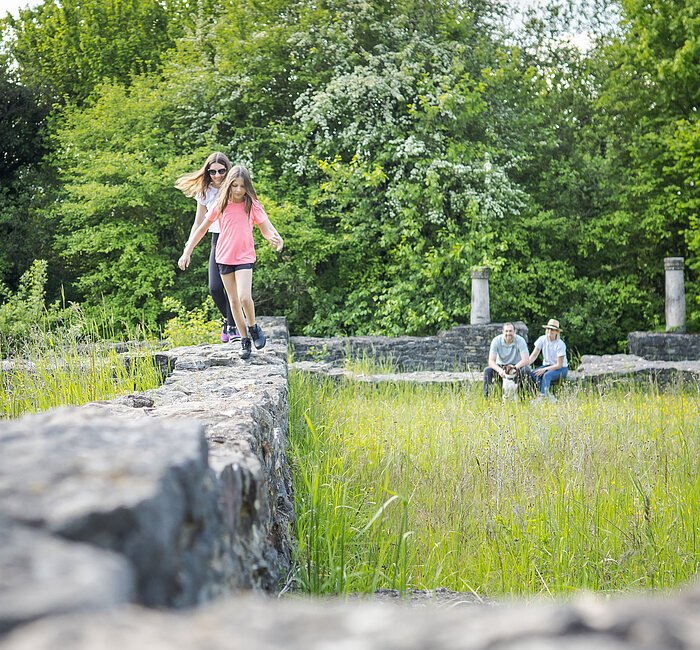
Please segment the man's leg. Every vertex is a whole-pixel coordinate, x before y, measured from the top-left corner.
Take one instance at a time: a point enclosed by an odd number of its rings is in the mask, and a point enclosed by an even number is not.
[[[501,377],[495,373],[493,369],[490,366],[485,369],[484,373],[483,388],[483,394],[486,399],[489,395],[489,387],[493,382],[495,377]]]

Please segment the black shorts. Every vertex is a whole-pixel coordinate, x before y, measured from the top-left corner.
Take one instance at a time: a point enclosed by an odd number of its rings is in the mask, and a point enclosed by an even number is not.
[[[219,271],[220,275],[224,275],[232,273],[239,270],[250,269],[254,269],[254,263],[245,263],[241,264],[230,265],[224,264],[217,264]]]

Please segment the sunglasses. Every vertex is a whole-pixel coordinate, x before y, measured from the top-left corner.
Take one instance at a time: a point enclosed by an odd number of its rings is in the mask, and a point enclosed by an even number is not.
[[[226,168],[222,169],[210,169],[212,168],[208,169],[208,173],[212,176],[214,176],[218,174],[220,175],[224,175],[228,172]]]

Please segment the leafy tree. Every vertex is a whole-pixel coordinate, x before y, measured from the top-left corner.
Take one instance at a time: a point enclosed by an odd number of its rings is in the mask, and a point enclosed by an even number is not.
[[[629,211],[633,226],[630,233],[630,264],[636,265],[641,281],[663,296],[663,257],[680,255],[688,258],[689,326],[697,328],[700,323],[700,310],[698,306],[698,270],[697,207],[700,201],[697,159],[700,152],[698,109],[700,102],[700,82],[697,71],[700,60],[700,30],[696,3],[685,1],[673,2],[626,0],[622,3],[625,33],[605,52],[611,66],[599,105],[599,112],[610,135],[608,140],[615,167],[622,170],[616,196],[621,209]]]
[[[74,276],[80,298],[95,306],[103,305],[120,320],[154,327],[161,312],[163,295],[174,283],[176,258],[190,224],[176,216],[188,204],[172,187],[174,177],[181,172],[186,161],[176,159],[180,150],[172,106],[154,81],[143,78],[136,80],[129,90],[114,84],[101,86],[97,103],[83,109],[67,109],[61,126],[56,132],[55,166],[61,170],[63,197],[55,206],[53,215],[58,225],[57,250]]]
[[[8,69],[4,67],[0,72],[0,183],[11,180],[20,168],[30,163],[35,163],[40,160],[43,154],[42,127],[47,112],[38,107],[30,89],[13,81],[8,75]]]
[[[20,277],[36,257],[48,257],[50,253],[50,235],[40,217],[30,209],[32,196],[42,193],[42,183],[46,176],[42,160],[45,153],[44,129],[47,110],[38,107],[31,89],[16,82],[7,56],[3,53],[0,57],[0,236],[4,244],[0,249],[0,282],[13,289],[17,288]]]
[[[325,4],[322,23],[297,38],[312,55],[299,64],[307,78],[318,70],[317,82],[296,99],[293,127],[285,131],[284,178],[289,185],[302,184],[309,189],[306,199],[320,227],[332,237],[314,297],[315,314],[307,329],[316,332],[429,332],[465,316],[464,283],[471,265],[492,258],[496,264],[504,242],[497,235],[504,214],[519,207],[518,192],[495,159],[490,159],[480,65],[491,45],[480,29],[488,9],[498,11],[496,4],[480,3],[478,17],[459,13],[466,5],[446,2],[434,5],[427,11],[408,3],[372,3]]]
[[[172,186],[176,177],[199,166],[210,151],[223,149],[214,139],[218,121],[208,119],[207,102],[216,88],[209,77],[210,69],[204,60],[191,58],[188,70],[174,64],[165,67],[165,81],[146,77],[136,79],[128,89],[114,83],[102,86],[91,104],[66,110],[55,136],[54,167],[61,169],[62,196],[51,213],[57,225],[56,249],[73,276],[78,299],[116,316],[118,321],[158,326],[169,313],[163,305],[163,297],[170,296],[191,307],[201,304],[207,294],[206,281],[207,245],[198,247],[189,272],[178,275],[175,262],[188,235],[195,205]],[[273,265],[262,263],[273,252],[260,245],[260,271],[256,271],[255,298],[263,313],[287,313],[291,320],[309,318],[308,285],[316,280],[310,262],[316,255],[292,256],[285,252]],[[323,247],[323,237],[315,235],[306,212],[290,204],[267,199],[264,181],[257,188],[274,223],[283,231],[288,250]],[[183,85],[172,82],[186,76],[190,82],[183,100]],[[307,238],[314,240],[314,247],[303,244]]]
[[[468,320],[470,268],[486,263],[492,267],[492,316],[498,320],[521,318],[536,328],[553,315],[566,323],[567,343],[587,353],[619,350],[629,330],[658,326],[663,308],[663,255],[688,256],[691,301],[697,294],[698,121],[694,8],[681,1],[673,15],[657,0],[659,15],[650,17],[639,2],[623,2],[625,21],[617,32],[593,34],[593,48],[583,52],[568,41],[573,16],[566,3],[555,1],[529,23],[520,42],[505,42],[497,26],[505,6],[498,1],[332,0],[311,4],[297,0],[244,0],[238,3],[165,3],[156,9],[145,0],[101,6],[102,0],[60,7],[50,0],[34,13],[22,14],[13,27],[20,85],[8,77],[18,102],[28,88],[39,87],[46,102],[66,96],[72,101],[51,117],[51,155],[43,159],[44,177],[13,177],[0,191],[0,220],[11,221],[10,187],[21,189],[14,198],[55,249],[53,277],[72,281],[65,291],[95,308],[105,303],[120,319],[157,325],[167,318],[166,295],[191,310],[205,299],[206,246],[199,247],[191,273],[177,274],[174,264],[189,229],[194,206],[171,186],[178,175],[197,166],[210,151],[220,148],[252,169],[260,196],[287,244],[281,256],[262,244],[253,289],[262,313],[286,313],[292,330],[320,334],[357,333],[424,334]],[[114,39],[111,59],[101,59],[98,23],[109,35],[122,18],[129,27]],[[164,32],[144,50],[133,49],[162,11]],[[62,58],[74,57],[80,78],[45,50],[54,47]],[[598,25],[607,0],[591,0],[591,25]],[[32,42],[40,46],[36,61],[28,60]],[[96,20],[89,28],[76,19],[89,14]]]
[[[35,8],[20,9],[18,17],[9,16],[5,20],[13,40],[12,51],[22,83],[35,89],[47,106],[66,99],[83,101],[103,79],[112,79],[127,84],[133,75],[158,69],[162,52],[172,46],[174,38],[179,32],[179,22],[172,20],[179,15],[176,5],[155,0],[60,0],[46,0]]]

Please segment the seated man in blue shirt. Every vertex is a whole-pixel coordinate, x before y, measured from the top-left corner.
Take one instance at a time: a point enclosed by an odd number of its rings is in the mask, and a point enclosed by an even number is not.
[[[494,380],[503,380],[512,369],[518,373],[518,382],[525,382],[529,377],[529,357],[526,340],[521,336],[516,334],[513,323],[509,322],[503,324],[502,332],[491,341],[489,354],[488,365],[484,371],[483,390],[484,397],[489,398],[489,389]]]

